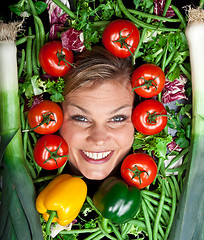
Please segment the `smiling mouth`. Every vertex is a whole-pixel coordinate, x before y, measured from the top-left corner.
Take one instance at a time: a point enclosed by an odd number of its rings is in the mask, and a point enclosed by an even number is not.
[[[82,150],[80,151],[82,156],[87,162],[95,164],[104,163],[108,161],[111,157],[113,155],[114,151],[100,152],[89,152]]]

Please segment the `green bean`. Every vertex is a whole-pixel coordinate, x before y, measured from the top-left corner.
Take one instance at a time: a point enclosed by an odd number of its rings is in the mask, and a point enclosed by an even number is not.
[[[144,190],[143,191],[142,189],[141,194],[145,194],[152,197],[159,199],[160,199],[160,194],[156,193],[152,191]],[[169,203],[170,205],[172,201],[171,202],[171,198],[165,197],[165,201]]]
[[[32,0],[28,0],[28,3],[30,6],[32,14],[37,15],[37,11],[34,4]]]
[[[123,239],[120,234],[120,233],[117,229],[115,225],[110,221],[109,223],[112,228],[114,233],[116,236],[118,240],[123,240]]]
[[[156,215],[156,211],[154,207],[152,206],[150,202],[149,203],[147,199],[144,199],[145,202],[147,206],[147,208],[150,214],[151,211],[153,217],[154,216]],[[162,224],[166,225],[165,224],[165,221],[162,216],[161,216],[160,220]]]
[[[27,151],[28,137],[28,132],[24,132],[23,135],[23,144],[24,156],[26,160]],[[25,128],[29,127],[28,126],[28,121],[26,121],[25,124]]]
[[[175,68],[179,65],[178,64],[177,62],[174,62],[169,70],[169,71],[166,75],[166,77],[170,77],[169,76],[173,71],[174,73]]]
[[[200,8],[203,9],[204,5],[204,0],[200,0],[199,3]]]
[[[25,129],[25,121],[26,123],[25,119],[24,112],[25,101],[23,97],[21,97],[20,101],[21,99],[22,103],[20,107],[20,114],[21,124],[21,128],[22,130]]]
[[[25,63],[25,51],[26,50],[22,49],[21,61],[19,66],[18,73],[18,79],[20,79],[22,74]]]
[[[162,215],[166,224],[168,224],[169,220],[169,216],[168,212],[164,209],[162,209]]]
[[[97,237],[100,233],[101,235],[101,231],[100,230],[98,231],[94,233],[93,233],[84,239],[85,240],[91,240],[96,238],[94,237]]]
[[[147,210],[152,221],[153,222],[155,222],[155,218],[156,212],[154,210],[152,211],[151,212],[149,208],[147,208]],[[163,235],[164,237],[164,232],[162,228],[161,224],[159,224],[158,229],[159,231],[158,236],[157,234],[159,240],[159,235],[160,237],[159,233],[161,234],[161,240]],[[162,217],[160,219],[161,223],[165,223]]]
[[[140,38],[139,44],[138,45],[134,53],[133,58],[133,66],[135,64],[135,60],[138,54],[140,48],[142,44],[147,31],[147,29],[143,28]],[[147,23],[148,23],[152,20],[150,18],[147,18]],[[153,7],[151,10],[150,8],[150,13],[153,12]]]
[[[34,143],[35,145],[37,141],[38,140],[36,136],[35,132],[33,132],[29,131],[29,133],[31,136]]]
[[[144,201],[143,202],[142,200],[141,205],[144,215],[145,221],[147,229],[147,233],[148,233],[149,240],[152,240],[153,238],[152,234],[152,230],[150,222],[149,215],[147,208],[147,207]]]
[[[100,216],[102,216],[102,214],[100,212],[94,205],[91,198],[90,198],[88,195],[86,199],[88,203],[96,213]]]
[[[108,233],[112,232],[112,229],[108,226],[109,220],[109,219],[103,217],[101,221],[101,225],[104,230]]]
[[[171,197],[171,192],[167,179],[162,180],[164,181],[165,191],[166,194],[165,195],[169,197]]]
[[[124,15],[128,18],[138,26],[151,30],[169,31],[181,31],[178,29],[170,28],[166,28],[164,27],[158,28],[158,25],[149,24],[141,21],[134,17],[125,7],[122,1],[123,0],[117,0],[120,10],[124,13]]]
[[[181,64],[179,64],[179,66],[184,75],[186,75],[186,76],[190,81],[191,77],[191,73],[190,75],[189,71],[187,71],[187,69]]]
[[[51,231],[50,230],[51,224],[53,220],[56,215],[56,212],[55,211],[51,211],[49,218],[46,225],[46,234],[49,235],[50,235]]]
[[[101,231],[104,235],[105,236],[110,239],[114,240],[118,240],[116,238],[110,235],[109,236],[109,232],[108,234],[107,231],[103,229],[102,224],[101,225],[100,221],[98,221],[98,225]]]
[[[148,196],[144,196],[144,198],[148,200],[150,202],[151,202],[156,206],[160,205],[159,204],[158,201],[155,200]],[[170,211],[171,208],[167,205],[164,204],[163,207],[165,210]]]
[[[166,168],[166,170],[172,165],[176,162],[183,156],[187,153],[188,153],[188,152],[190,148],[190,146],[187,147],[180,152],[169,164]]]
[[[171,3],[171,0],[166,0],[165,3],[164,9],[163,10],[162,15],[164,18],[166,14],[169,7]],[[164,21],[160,21],[159,23],[159,27],[161,27],[162,26],[162,22]]]
[[[60,1],[58,0],[52,0],[55,4],[59,6],[64,12],[68,14],[71,18],[76,19],[77,16],[66,6]]]
[[[177,15],[181,22],[184,28],[186,28],[187,23],[186,22],[186,21],[181,13],[178,8],[173,5],[171,5],[171,6],[175,13]]]
[[[168,17],[159,16],[152,14],[147,13],[135,10],[136,9],[128,9],[129,12],[136,15],[140,15],[141,17],[148,18],[156,20],[164,21],[169,22],[180,22],[180,19],[166,18]]]
[[[29,37],[26,36],[21,38],[17,40],[16,41],[16,46],[20,45],[26,42],[27,42],[27,38]],[[32,38],[36,37],[33,35],[32,36],[28,36]]]
[[[30,138],[28,138],[28,140],[27,144],[29,153],[30,153],[31,159],[33,162],[38,173],[40,172],[41,168],[42,167],[38,167],[40,166],[35,162],[33,155],[33,148]]]
[[[161,64],[161,68],[164,72],[165,70],[166,62],[168,49],[168,45],[166,45],[164,49],[164,52]]]
[[[174,185],[170,177],[168,177],[168,179],[172,192],[172,206],[170,214],[169,223],[166,229],[165,235],[164,236],[164,240],[167,240],[168,238],[168,234],[169,236],[170,231],[173,221],[175,215],[176,207],[176,191],[174,187]]]
[[[64,235],[73,234],[77,234],[92,233],[97,233],[95,232],[101,233],[100,228],[98,227],[94,228],[84,229],[78,229],[64,230],[60,232],[60,233]]]
[[[183,179],[182,178],[183,172],[179,172],[178,175],[178,182],[182,183]],[[187,153],[184,157],[182,165],[183,164],[184,164],[188,162],[189,153]],[[181,180],[181,181],[180,182],[180,180]],[[181,190],[181,187],[180,188]]]
[[[186,169],[187,165],[187,162],[186,164],[182,164],[182,165],[176,168],[171,169],[167,169],[166,172],[171,173],[178,172],[182,172]]]
[[[159,65],[160,60],[161,61],[163,54],[163,48],[161,48],[160,53],[156,58],[155,61],[155,65]]]
[[[173,58],[177,51],[179,47],[178,45],[175,50],[171,52],[166,60],[165,67],[168,66],[168,65]]]
[[[132,224],[138,226],[143,229],[146,230],[146,226],[144,222],[136,219],[132,219],[130,220],[126,223]]]
[[[161,197],[159,202],[156,216],[153,229],[153,239],[156,240],[157,240],[158,229],[159,225],[160,218],[162,213],[162,209],[164,206],[165,192],[164,181],[163,179],[162,184]]]
[[[44,26],[41,20],[37,15],[33,15],[34,19],[38,25],[39,29],[40,42],[40,46],[41,48],[44,44],[45,40],[45,33]]]
[[[128,235],[127,234],[131,228],[133,224],[126,223],[124,229],[122,229],[122,234],[121,235],[122,239],[126,239],[124,238]],[[123,225],[124,225],[124,224],[123,223]]]
[[[37,178],[36,173],[31,163],[27,160],[25,162],[30,172],[32,179],[36,179]]]
[[[177,199],[177,201],[179,201],[181,193],[180,190],[178,183],[175,176],[173,175],[172,174],[171,178],[173,181],[176,193]],[[169,177],[168,179],[170,179]]]
[[[34,179],[33,181],[34,183],[38,183],[50,180],[54,179],[56,177],[56,173],[55,175],[51,175],[38,178]]]
[[[105,235],[102,233],[101,234],[95,237],[94,240],[98,240],[102,239]]]
[[[36,46],[35,48],[36,44],[36,40],[33,41],[32,56],[32,62],[33,70],[35,75],[39,75],[39,73],[36,60]]]
[[[27,39],[26,54],[26,64],[27,74],[27,78],[33,77],[32,76],[32,61],[31,57],[32,55],[32,38],[28,37]],[[31,26],[30,28],[29,26],[28,32],[28,36],[31,36],[32,34]]]

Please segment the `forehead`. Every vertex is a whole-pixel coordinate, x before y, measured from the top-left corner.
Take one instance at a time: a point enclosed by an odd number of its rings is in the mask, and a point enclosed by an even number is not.
[[[99,105],[104,103],[117,105],[118,104],[128,104],[132,105],[134,100],[134,93],[132,93],[132,89],[131,84],[125,84],[120,82],[114,81],[110,81],[112,82],[106,82],[102,84],[94,86],[92,86],[94,85],[89,83],[82,87],[66,95],[65,100],[66,100],[66,104],[77,103],[84,104],[90,102],[95,104],[99,104]]]

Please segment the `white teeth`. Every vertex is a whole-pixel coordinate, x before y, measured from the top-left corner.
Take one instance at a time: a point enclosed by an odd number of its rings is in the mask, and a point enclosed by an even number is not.
[[[98,153],[90,152],[83,151],[84,154],[88,157],[92,159],[97,160],[102,159],[108,156],[111,152],[111,151],[106,152],[102,152]]]

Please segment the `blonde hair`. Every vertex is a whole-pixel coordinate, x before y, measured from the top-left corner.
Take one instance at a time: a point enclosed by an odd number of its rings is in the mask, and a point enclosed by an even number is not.
[[[75,63],[76,67],[74,68],[66,75],[64,77],[65,82],[64,95],[66,95],[74,91],[88,83],[91,83],[93,86],[104,83],[106,81],[114,80],[126,84],[124,85],[131,84],[132,65],[128,59],[124,59],[116,57],[109,52],[105,48],[97,46],[98,47],[93,47],[91,51],[85,51],[78,54],[75,58]]]

